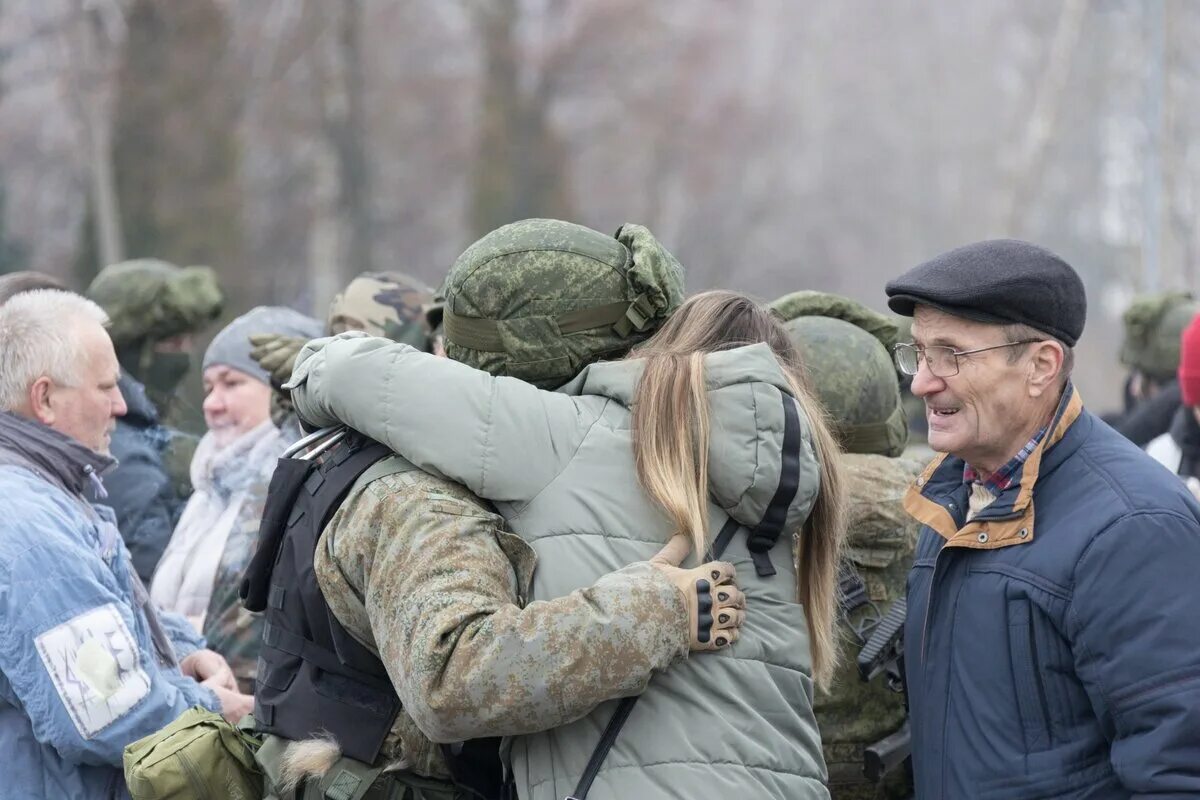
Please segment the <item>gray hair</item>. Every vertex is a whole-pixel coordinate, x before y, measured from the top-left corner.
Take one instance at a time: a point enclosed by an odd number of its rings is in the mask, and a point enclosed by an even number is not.
[[[29,388],[39,377],[46,376],[62,387],[74,385],[78,380],[84,355],[79,337],[74,335],[81,322],[93,322],[104,326],[109,321],[106,313],[93,301],[68,291],[41,289],[24,292],[13,297],[0,306],[0,410],[13,411],[24,406]]]
[[[1019,342],[1032,340],[1049,341],[1056,341],[1063,350],[1064,356],[1058,378],[1061,385],[1065,385],[1070,378],[1074,365],[1074,349],[1056,337],[1027,325],[1017,324],[1002,325],[1007,342]],[[1012,348],[1009,355],[1009,363],[1015,363],[1028,349],[1028,345]]]

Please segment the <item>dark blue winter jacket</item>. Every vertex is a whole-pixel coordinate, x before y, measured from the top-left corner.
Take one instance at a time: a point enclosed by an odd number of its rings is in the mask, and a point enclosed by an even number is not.
[[[128,408],[126,415],[118,418],[109,449],[120,465],[106,478],[107,497],[99,502],[111,507],[116,514],[118,526],[139,577],[148,584],[176,525],[188,498],[180,490],[179,481],[172,478],[164,465],[164,454],[177,438],[187,435],[168,429],[160,423],[157,410],[146,395],[144,387],[126,373],[122,373],[119,386]]]
[[[925,800],[1064,798],[1200,797],[1200,508],[1179,480],[1089,412],[1069,386],[1046,436],[1024,465],[1019,480],[968,523],[963,460],[946,455],[933,462],[908,492],[904,507],[924,525],[909,579],[905,655],[911,712],[916,796]]]

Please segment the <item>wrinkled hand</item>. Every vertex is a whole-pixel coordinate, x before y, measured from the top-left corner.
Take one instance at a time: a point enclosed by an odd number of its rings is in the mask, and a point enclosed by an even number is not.
[[[307,340],[300,337],[293,337],[280,334],[254,334],[249,337],[252,348],[250,355],[269,375],[272,387],[278,392],[291,377],[297,357]]]
[[[220,686],[210,685],[205,682],[201,683],[214,691],[221,705],[220,713],[231,724],[236,725],[243,717],[253,712],[254,704],[254,695],[243,694],[235,690],[232,691]]]
[[[688,632],[691,651],[714,651],[730,645],[737,640],[745,615],[745,596],[735,585],[735,569],[731,564],[724,562],[709,562],[692,569],[678,567],[691,551],[691,543],[684,535],[675,535],[649,563],[664,574],[683,595],[689,618]]]
[[[179,663],[180,670],[183,674],[210,688],[217,687],[232,691],[237,691],[237,684],[233,672],[224,657],[214,651],[207,649],[203,649],[192,652]]]

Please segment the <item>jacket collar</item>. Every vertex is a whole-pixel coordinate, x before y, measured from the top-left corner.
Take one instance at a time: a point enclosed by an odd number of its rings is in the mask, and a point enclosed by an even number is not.
[[[38,422],[10,412],[0,412],[0,463],[13,464],[26,467],[75,495],[82,495],[89,484],[98,487],[100,477],[116,465],[116,460],[91,450],[75,440]]]
[[[991,549],[1033,541],[1035,535],[1033,493],[1047,455],[1058,445],[1081,416],[1083,409],[1082,398],[1072,384],[1068,383],[1045,436],[1021,467],[1016,480],[976,517],[960,528],[956,518],[949,508],[955,496],[964,495],[963,471],[965,464],[962,459],[944,454],[932,461],[906,493],[903,506],[911,516],[934,530],[947,540],[946,546],[959,546],[977,549]],[[960,503],[964,513],[966,503]]]
[[[130,373],[122,370],[118,383],[118,387],[125,401],[127,408],[127,414],[121,419],[125,423],[140,427],[149,427],[159,424],[159,415],[157,409],[147,395],[145,386],[134,378]]]

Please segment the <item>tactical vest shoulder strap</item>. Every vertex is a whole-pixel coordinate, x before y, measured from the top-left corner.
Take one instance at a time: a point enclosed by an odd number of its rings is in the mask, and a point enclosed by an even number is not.
[[[352,492],[368,484],[384,477],[405,472],[416,471],[417,467],[403,457],[397,454],[393,454],[376,462],[363,473],[358,478],[351,490]]]

